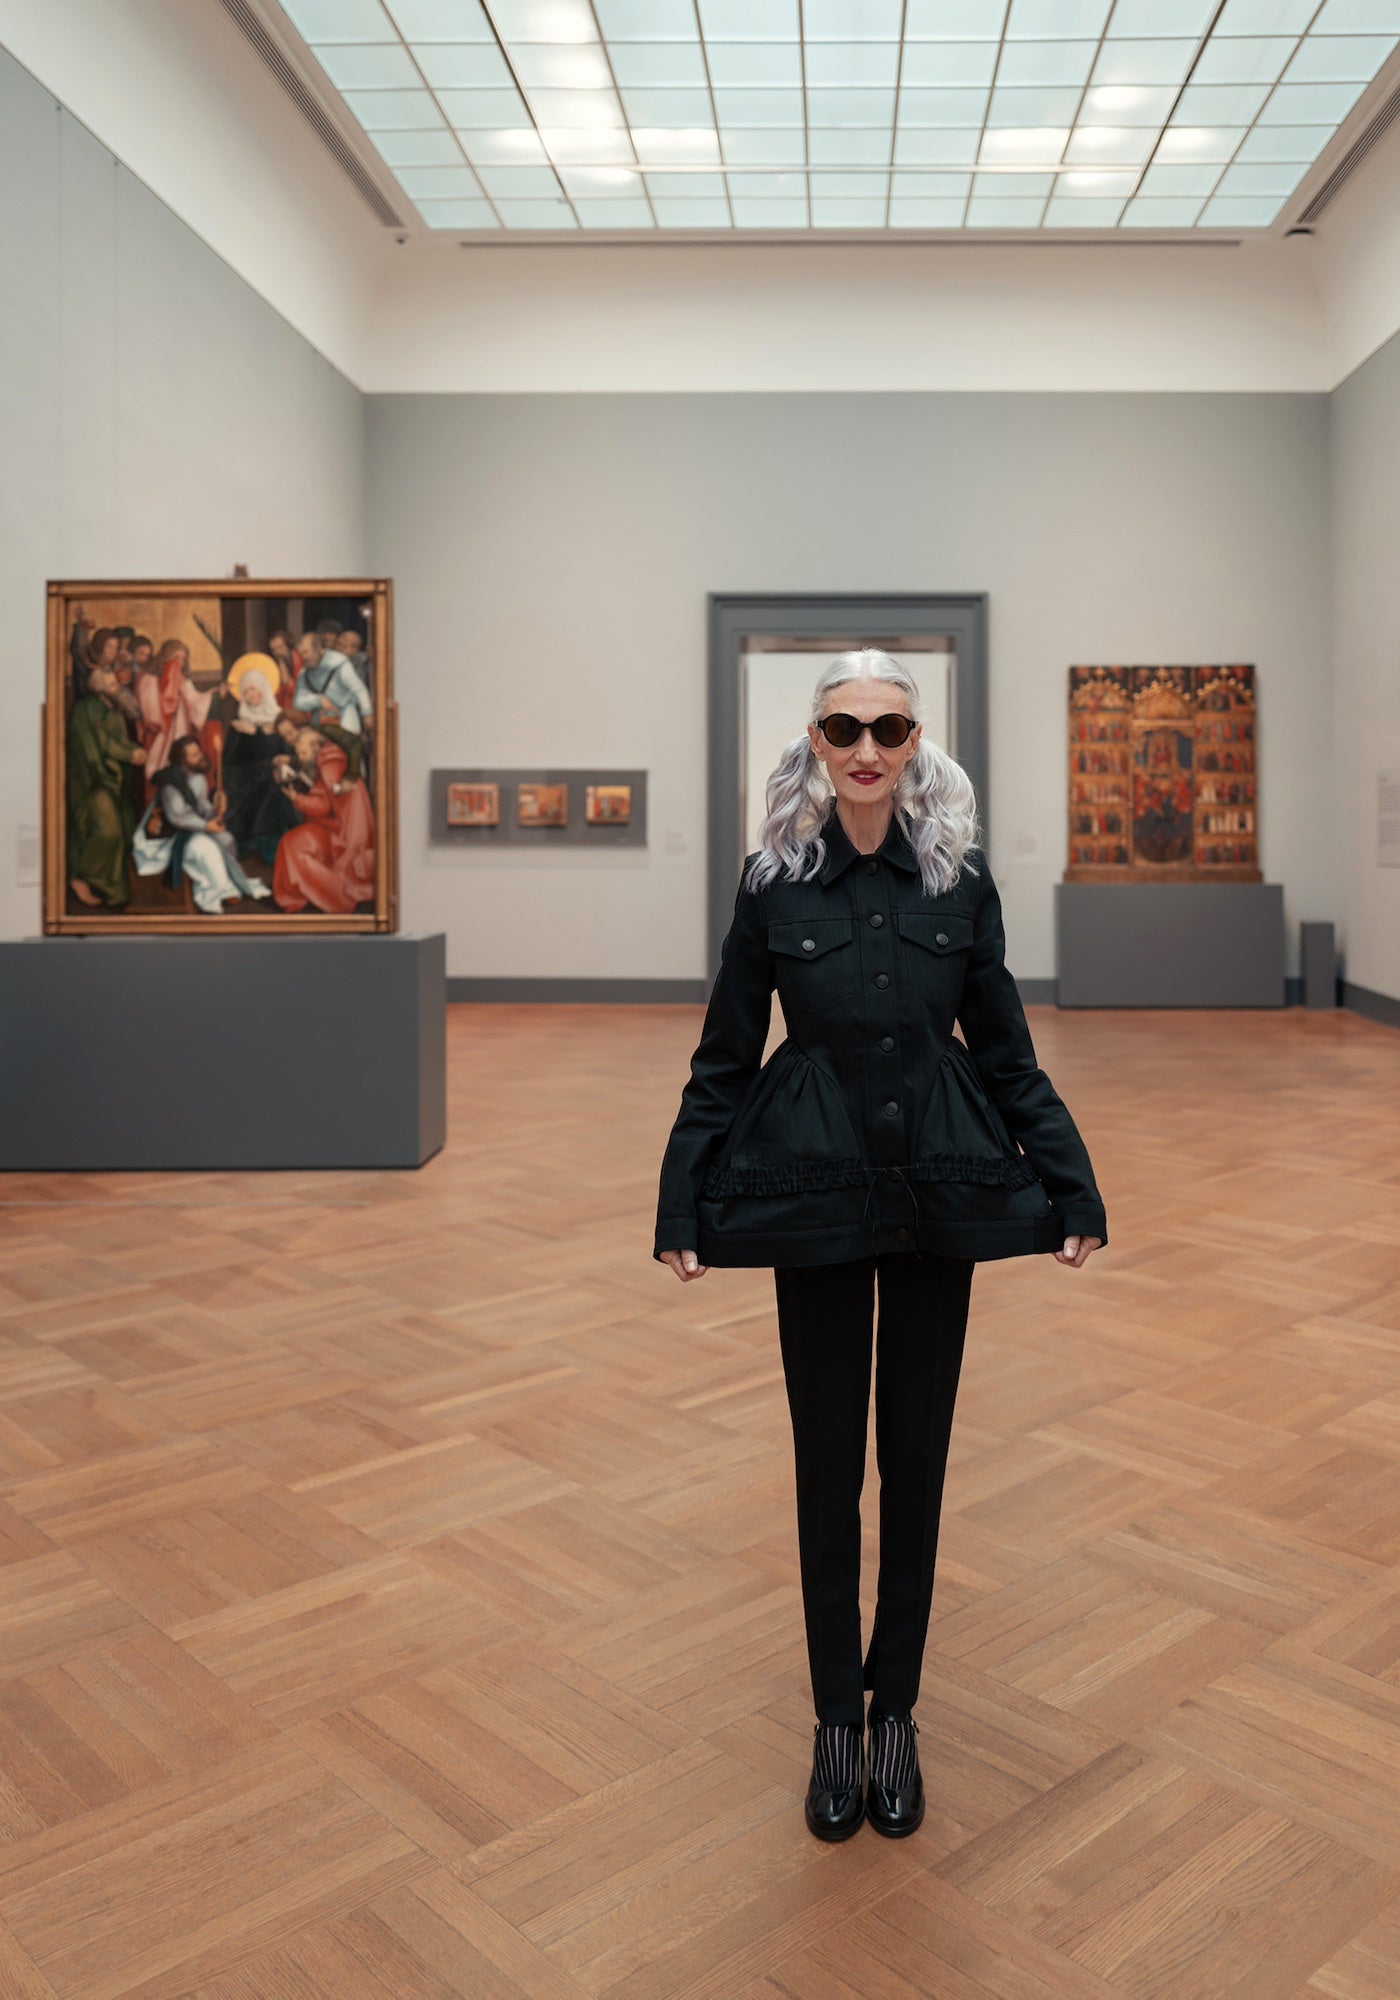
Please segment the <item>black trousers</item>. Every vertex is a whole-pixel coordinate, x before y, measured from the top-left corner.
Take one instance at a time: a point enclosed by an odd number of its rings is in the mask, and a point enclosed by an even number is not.
[[[809,1660],[817,1720],[865,1727],[864,1690],[872,1690],[871,1708],[903,1714],[917,1698],[930,1610],[944,1477],[968,1314],[974,1259],[892,1252],[833,1265],[774,1269],[780,1341],[794,1438],[799,1555]],[[861,1541],[860,1497],[864,1480],[873,1344],[875,1348],[876,1454],[880,1481],[879,1560],[876,1609],[869,1645],[862,1660],[859,1596]]]

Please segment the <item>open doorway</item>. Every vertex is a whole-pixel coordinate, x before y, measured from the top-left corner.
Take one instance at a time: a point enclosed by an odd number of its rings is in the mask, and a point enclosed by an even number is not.
[[[987,823],[986,596],[710,596],[709,781],[709,973],[714,976],[743,857],[757,845],[757,830],[766,809],[765,784],[786,743],[805,728],[812,687],[826,656],[851,648],[873,645],[891,653],[912,673],[920,689],[927,734],[965,767],[976,788],[984,827]]]

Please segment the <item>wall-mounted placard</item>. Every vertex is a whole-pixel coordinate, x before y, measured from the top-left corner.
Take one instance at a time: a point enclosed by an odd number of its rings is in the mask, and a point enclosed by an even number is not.
[[[647,773],[643,770],[585,767],[571,768],[480,768],[431,770],[429,792],[429,841],[438,846],[492,848],[506,846],[593,848],[646,845]]]

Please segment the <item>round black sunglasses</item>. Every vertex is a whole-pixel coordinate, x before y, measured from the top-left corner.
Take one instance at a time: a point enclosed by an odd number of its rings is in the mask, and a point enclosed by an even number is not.
[[[914,720],[898,712],[888,712],[868,724],[847,713],[837,713],[821,718],[816,725],[834,747],[847,748],[857,743],[865,727],[869,727],[876,743],[887,748],[901,747],[917,725]]]

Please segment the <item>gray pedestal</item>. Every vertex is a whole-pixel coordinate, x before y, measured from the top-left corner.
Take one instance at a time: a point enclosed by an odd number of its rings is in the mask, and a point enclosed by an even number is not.
[[[199,1170],[417,1167],[442,1147],[445,1137],[445,937],[433,936],[42,938],[0,944],[0,1170]]]
[[[1243,883],[1156,883],[1126,884],[1087,882],[1056,884],[1058,1003],[1065,1007],[1282,1007],[1285,1003],[1285,946],[1282,885]]]
[[[1300,967],[1304,1006],[1313,1009],[1334,1009],[1337,1004],[1337,971],[1335,937],[1335,925],[1329,921],[1300,923]]]

